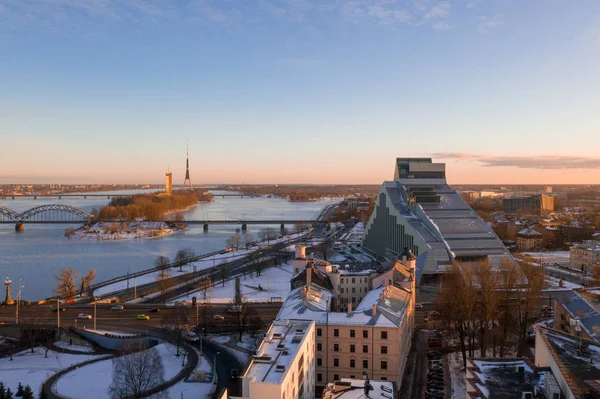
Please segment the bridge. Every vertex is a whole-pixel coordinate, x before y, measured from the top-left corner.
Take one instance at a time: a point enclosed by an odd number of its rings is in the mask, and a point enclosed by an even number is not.
[[[83,193],[68,193],[64,194],[28,194],[24,195],[12,194],[0,194],[0,199],[10,199],[14,200],[23,199],[54,198],[62,199],[63,198],[80,198],[87,199],[88,197],[93,198],[105,198],[110,199],[114,197],[123,198],[131,197],[136,194],[113,194]],[[246,194],[233,194],[235,193],[219,194],[211,193],[214,197],[218,197],[222,198],[227,197],[247,197],[252,198],[257,196]],[[154,193],[160,193],[160,191]]]
[[[53,204],[51,205],[44,205],[32,208],[24,212],[19,213],[6,207],[0,206],[0,224],[15,224],[16,231],[22,231],[25,224],[87,224],[92,223],[94,219],[92,214],[82,209],[73,206],[61,204]],[[325,221],[318,219],[269,219],[247,220],[245,219],[185,220],[181,222],[182,224],[203,225],[206,232],[209,225],[241,225],[243,231],[245,231],[248,225],[280,225],[282,230],[286,224],[309,224],[322,223]],[[104,220],[101,222],[110,223],[127,223],[138,222],[135,220]]]

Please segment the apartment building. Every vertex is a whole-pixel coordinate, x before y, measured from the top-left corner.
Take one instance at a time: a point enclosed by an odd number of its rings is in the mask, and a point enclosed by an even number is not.
[[[570,249],[570,267],[582,270],[582,271],[591,272],[596,265],[600,266],[600,242],[590,240],[573,246]]]
[[[532,214],[539,215],[545,212],[554,212],[554,197],[543,194],[535,194],[537,195],[525,196],[517,196],[503,199],[502,202],[503,211],[507,213],[518,214]]]
[[[533,228],[528,228],[520,230],[517,234],[517,241],[516,239],[517,248],[522,251],[526,251],[530,250],[537,249],[544,247],[544,235]]]
[[[307,276],[306,285],[292,290],[275,319],[279,321],[290,320],[315,321],[315,374],[316,393],[320,393],[329,381],[335,381],[344,378],[360,378],[366,370],[370,378],[383,381],[393,381],[399,388],[411,343],[414,324],[414,314],[416,270],[416,259],[405,255],[393,265],[404,272],[395,273],[394,277],[367,293],[356,307],[349,301],[346,312],[335,312],[336,297],[332,290],[319,286],[312,281],[313,267],[308,263],[305,275]]]
[[[287,399],[313,399],[315,395],[315,323],[311,321],[294,321],[288,320],[273,322],[242,377],[242,397],[252,399],[276,398]]]

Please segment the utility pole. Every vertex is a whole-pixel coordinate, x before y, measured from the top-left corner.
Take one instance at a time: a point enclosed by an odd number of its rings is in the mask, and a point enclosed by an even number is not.
[[[199,302],[197,299],[196,304],[196,323],[197,327],[199,323],[199,314],[198,310],[199,306]]]
[[[60,301],[58,295],[57,298],[57,324],[58,332],[60,329],[60,312],[61,310],[60,305]]]
[[[137,293],[136,288],[136,280],[134,277],[134,304],[136,304]]]
[[[96,304],[97,304],[95,300],[94,302],[94,333],[96,330]]]
[[[19,280],[19,288],[17,296],[16,311],[16,324],[19,324],[19,310],[21,295],[21,289],[25,287],[21,285],[21,280]]]

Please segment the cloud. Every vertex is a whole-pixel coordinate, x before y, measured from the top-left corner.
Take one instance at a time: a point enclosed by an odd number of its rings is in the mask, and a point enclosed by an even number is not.
[[[479,21],[477,29],[481,32],[487,32],[492,29],[496,28],[503,24],[503,16],[501,15],[497,15],[491,18],[485,17],[478,17]]]
[[[524,169],[543,169],[547,170],[570,169],[593,169],[600,168],[600,157],[565,156],[561,155],[518,156],[496,156],[481,154],[454,152],[439,152],[431,154],[435,158],[474,161],[481,162],[483,167],[514,167]]]

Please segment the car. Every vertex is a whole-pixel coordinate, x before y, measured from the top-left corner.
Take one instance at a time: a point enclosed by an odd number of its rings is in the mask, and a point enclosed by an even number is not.
[[[423,305],[419,303],[415,304],[415,309],[423,309]]]
[[[444,391],[443,390],[435,389],[427,389],[426,392],[427,395],[443,395],[444,393]]]
[[[217,314],[213,316],[213,319],[216,320],[224,320],[224,317],[220,315]]]
[[[144,315],[145,314],[140,314],[138,315],[137,316],[137,320],[150,320],[150,316]]]
[[[78,315],[78,319],[92,319],[92,316],[91,315],[82,313]]]
[[[160,309],[158,308],[152,308],[148,311],[151,313],[159,313],[160,311]]]
[[[237,379],[239,377],[238,370],[236,369],[231,369],[230,372],[231,379]]]
[[[121,305],[116,305],[111,308],[111,310],[118,311],[123,311],[124,309],[125,308]]]
[[[59,311],[61,312],[65,311],[65,308],[56,308],[55,307],[51,308],[52,313],[53,312],[57,312]]]
[[[183,338],[188,341],[192,342],[196,342],[199,341],[199,337],[198,336],[195,332],[184,330],[183,329],[182,334]]]
[[[431,359],[439,359],[442,357],[442,353],[438,351],[429,351],[427,355],[428,358]]]

